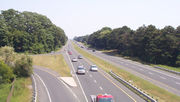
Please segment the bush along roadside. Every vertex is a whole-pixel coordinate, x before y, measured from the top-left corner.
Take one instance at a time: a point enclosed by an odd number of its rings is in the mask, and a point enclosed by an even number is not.
[[[23,101],[23,99],[24,95],[27,95],[28,98],[30,94],[30,89],[27,87],[31,84],[31,80],[29,80],[29,78],[32,73],[32,59],[26,54],[21,54],[14,52],[14,48],[6,46],[0,48],[0,86],[7,85],[12,89],[10,90],[5,90],[6,87],[0,87],[0,90],[4,90],[0,92],[9,94],[8,93],[10,92],[9,96],[1,96],[5,101],[7,97],[7,101],[16,102],[30,102],[29,100],[27,101]],[[16,76],[16,80],[14,83],[15,86],[11,85],[11,84]],[[24,100],[27,100],[27,98],[24,98]],[[14,87],[14,92],[13,90]],[[21,94],[25,94],[23,95]]]

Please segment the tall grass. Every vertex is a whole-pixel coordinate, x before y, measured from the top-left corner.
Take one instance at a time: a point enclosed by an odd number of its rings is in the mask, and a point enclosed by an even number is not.
[[[43,66],[51,69],[57,72],[62,76],[64,77],[71,76],[70,71],[70,69],[64,59],[62,55],[35,55],[37,56],[32,56],[33,60],[33,65]]]

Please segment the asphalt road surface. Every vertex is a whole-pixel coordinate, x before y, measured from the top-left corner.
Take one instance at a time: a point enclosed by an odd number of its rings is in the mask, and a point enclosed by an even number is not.
[[[167,72],[157,69],[153,68],[150,66],[141,64],[134,61],[128,60],[121,57],[118,57],[106,54],[99,51],[92,52],[94,51],[90,50],[86,49],[88,48],[80,48],[100,58],[124,69],[142,78],[151,82],[156,85],[169,91],[175,94],[180,96],[180,76]]]
[[[145,102],[145,101],[135,94],[128,89],[124,86],[115,80],[110,76],[106,73],[101,70],[100,70],[97,72],[93,72],[89,71],[89,70],[91,63],[92,62],[88,62],[85,58],[82,59],[78,59],[78,62],[72,62],[72,65],[74,69],[73,73],[76,73],[77,68],[79,65],[83,65],[86,69],[86,74],[84,75],[77,75],[77,77],[82,88],[86,98],[88,102],[92,102],[91,101],[90,95],[105,94],[105,93],[110,94],[114,97],[115,102]],[[67,57],[69,57],[70,62],[72,58],[77,58],[78,55],[81,55],[77,53],[71,44],[69,43],[66,49],[72,52],[72,55],[68,55],[67,53]]]
[[[35,78],[37,84],[38,96],[38,101],[41,102],[79,102],[78,98],[69,90],[65,84],[56,77],[55,77],[49,73],[45,71],[35,68],[34,70]]]

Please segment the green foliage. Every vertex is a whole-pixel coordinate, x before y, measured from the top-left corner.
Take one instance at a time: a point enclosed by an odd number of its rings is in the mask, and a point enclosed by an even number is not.
[[[162,29],[157,29],[154,25],[144,26],[140,27],[135,31],[132,30],[126,26],[125,26],[111,30],[111,29],[106,27],[91,34],[87,36],[78,37],[74,38],[74,39],[78,41],[85,42],[93,47],[100,49],[117,49],[119,53],[120,54],[125,56],[136,57],[142,60],[150,63],[159,64],[164,64],[174,66],[180,66],[180,26],[176,28],[176,29],[171,26],[167,26]]]
[[[9,66],[4,63],[5,62],[0,61],[0,83],[10,83],[14,77],[13,71]]]
[[[14,77],[14,75],[18,77],[29,77],[32,73],[32,61],[31,57],[30,57],[27,55],[23,54],[19,54],[15,53],[13,48],[12,47],[4,46],[6,47],[1,47],[0,50],[0,63],[1,61],[0,70],[0,81],[3,83],[7,82],[11,82],[12,77]]]
[[[17,59],[15,64],[14,73],[19,77],[29,77],[32,73],[32,60],[29,56],[25,55],[21,55],[21,56],[18,60]]]
[[[0,47],[3,46],[10,46],[14,47],[15,51],[18,52],[22,52],[39,53],[50,52],[64,45],[67,40],[67,38],[63,30],[60,28],[54,25],[47,17],[36,13],[28,12],[19,12],[12,9],[8,9],[10,10],[3,11],[1,12],[0,17]]]
[[[6,64],[10,66],[12,66],[14,59],[15,61],[15,56],[14,49],[11,47],[6,46],[1,48],[0,49],[0,56],[3,60],[5,63]]]

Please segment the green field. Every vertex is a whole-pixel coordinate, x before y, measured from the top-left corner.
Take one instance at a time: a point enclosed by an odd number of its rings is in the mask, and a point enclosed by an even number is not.
[[[126,71],[119,68],[119,67],[123,67],[122,66],[118,66],[118,67],[111,64],[93,55],[88,53],[85,51],[84,51],[78,47],[78,46],[73,43],[74,46],[77,51],[94,63],[105,71],[108,72],[111,70],[120,76],[127,81],[131,80],[133,83],[133,84],[147,93],[151,96],[158,100],[158,102],[180,102],[180,97],[165,90],[156,86],[149,82]]]
[[[33,65],[36,65],[46,67],[51,69],[57,72],[63,77],[67,77],[71,76],[70,71],[70,69],[66,63],[62,55],[61,54],[59,55],[38,55],[32,56],[33,61]]]

